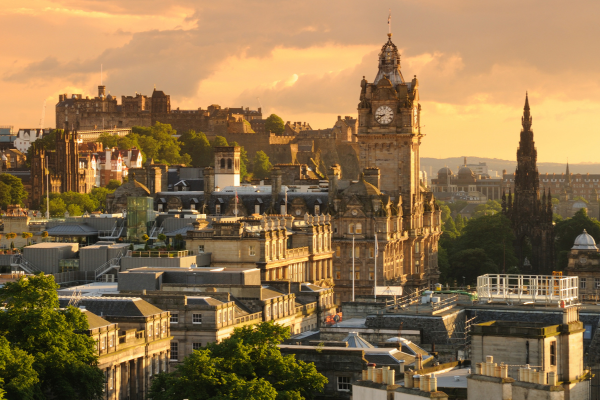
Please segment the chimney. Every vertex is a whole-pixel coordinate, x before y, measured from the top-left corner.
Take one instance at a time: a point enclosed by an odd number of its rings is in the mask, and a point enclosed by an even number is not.
[[[65,101],[64,100],[64,95],[60,94],[59,97],[59,102]]]
[[[339,164],[335,164],[330,167],[328,177],[329,182],[328,195],[328,204],[332,205],[338,190],[338,180],[340,179],[341,171]]]
[[[215,187],[215,178],[214,169],[211,167],[207,167],[205,168],[204,169],[204,193],[210,195],[214,191]]]
[[[274,210],[278,210],[278,204],[279,196],[282,186],[282,172],[279,167],[274,167],[271,173],[271,180],[272,202],[272,206]]]
[[[337,117],[338,121],[341,121],[341,115],[338,115]]]
[[[380,187],[380,172],[379,168],[373,167],[375,168],[365,168],[364,171],[364,180],[369,183],[376,187],[378,190]]]

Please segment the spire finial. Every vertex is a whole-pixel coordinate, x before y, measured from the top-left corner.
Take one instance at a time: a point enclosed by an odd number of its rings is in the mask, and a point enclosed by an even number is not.
[[[524,110],[522,120],[523,131],[529,131],[531,127],[532,123],[532,118],[530,112],[530,108],[528,98],[528,94],[526,91],[526,96]]]

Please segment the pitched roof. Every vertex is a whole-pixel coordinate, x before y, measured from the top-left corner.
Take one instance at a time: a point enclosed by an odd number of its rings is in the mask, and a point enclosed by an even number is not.
[[[143,317],[158,314],[164,311],[140,298],[128,297],[82,297],[78,304],[80,306],[85,306],[85,308],[95,314],[105,317]],[[61,307],[67,306],[71,296],[59,296],[59,300]]]
[[[93,329],[102,327],[107,326],[112,324],[114,324],[110,322],[87,310],[81,310],[87,318],[89,326],[89,329]]]

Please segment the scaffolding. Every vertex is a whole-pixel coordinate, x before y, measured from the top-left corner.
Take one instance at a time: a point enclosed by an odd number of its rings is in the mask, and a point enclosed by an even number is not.
[[[497,302],[518,303],[522,304],[529,303],[534,303],[557,304],[561,306],[567,306],[577,301],[579,284],[578,277],[564,277],[557,275],[519,275],[497,274],[487,274],[478,277],[477,284],[477,292],[479,299],[483,302]]]

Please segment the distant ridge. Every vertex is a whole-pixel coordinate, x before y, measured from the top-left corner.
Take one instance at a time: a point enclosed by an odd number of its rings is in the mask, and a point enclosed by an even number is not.
[[[450,167],[453,172],[457,174],[457,167],[463,165],[464,156],[440,159],[423,157],[421,159],[421,169],[430,174],[430,167],[434,178],[436,178],[438,170],[446,166]],[[496,158],[487,158],[467,156],[467,163],[474,164],[481,162],[485,162],[489,169],[496,171],[501,174],[503,169],[507,169],[507,173],[514,173],[517,163],[516,161],[498,159]],[[592,174],[600,174],[600,162],[598,163],[586,163],[574,164],[570,163],[569,166],[571,173]],[[559,174],[564,173],[566,168],[566,163],[551,163],[537,162],[538,168],[540,174],[553,173]]]

